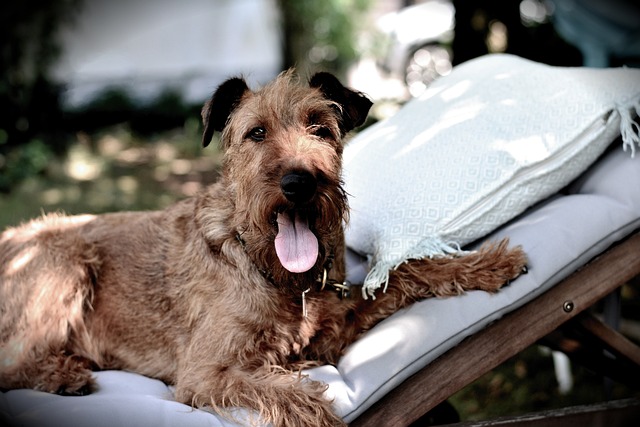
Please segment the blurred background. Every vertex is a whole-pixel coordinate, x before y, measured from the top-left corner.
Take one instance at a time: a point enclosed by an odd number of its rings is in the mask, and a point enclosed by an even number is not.
[[[387,117],[412,97],[419,96],[432,81],[449,73],[455,65],[489,52],[508,52],[546,64],[568,66],[640,66],[640,7],[636,1],[618,0],[323,0],[26,0],[1,2],[0,9],[0,228],[52,211],[74,213],[161,208],[200,189],[217,178],[220,156],[214,144],[203,151],[200,141],[200,108],[217,86],[228,77],[242,75],[254,87],[269,81],[287,67],[296,67],[304,77],[321,70],[334,72],[347,84],[369,95],[376,102],[368,123]],[[456,395],[451,401],[463,419],[477,419],[638,394],[632,387],[606,383],[594,374],[573,365],[568,369],[570,381],[559,384],[552,359],[535,346]],[[625,318],[640,318],[637,288],[626,287]],[[624,333],[639,339],[637,322],[623,323]]]

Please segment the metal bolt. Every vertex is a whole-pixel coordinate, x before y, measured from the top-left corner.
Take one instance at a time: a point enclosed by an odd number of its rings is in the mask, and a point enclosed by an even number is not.
[[[563,303],[563,310],[568,313],[572,311],[574,311],[573,310],[575,306],[573,302],[573,301],[568,300]]]

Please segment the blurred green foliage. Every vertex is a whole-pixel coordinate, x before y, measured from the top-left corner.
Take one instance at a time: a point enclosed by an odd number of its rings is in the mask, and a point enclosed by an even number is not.
[[[152,99],[144,102],[132,98],[126,88],[110,87],[87,104],[78,109],[66,111],[64,117],[65,127],[70,130],[76,130],[80,129],[90,132],[98,131],[103,128],[126,122],[132,131],[143,136],[148,136],[165,131],[182,127],[185,121],[200,117],[201,104],[194,105],[186,102],[179,90],[168,88]]]
[[[0,189],[10,189],[12,185],[26,178],[37,174],[44,170],[53,156],[52,150],[40,139],[34,138],[7,151],[6,155],[2,156],[3,164],[0,164]]]
[[[49,68],[61,51],[55,35],[62,24],[74,21],[82,0],[24,0],[3,2],[0,6],[0,104],[4,108],[0,118],[0,191],[8,191],[14,182],[43,169],[52,153],[64,150],[65,138],[61,138],[57,129],[61,119],[60,102],[60,88],[50,81]]]
[[[172,130],[144,136],[132,131],[128,123],[106,127],[94,132],[81,131],[69,136],[67,153],[56,157],[56,161],[51,161],[49,156],[39,151],[48,149],[44,144],[36,140],[12,150],[9,165],[12,174],[24,173],[19,177],[11,176],[13,191],[0,195],[0,230],[38,216],[43,212],[64,212],[69,214],[96,213],[129,210],[151,210],[163,208],[179,199],[189,196],[217,179],[220,165],[220,153],[215,142],[205,149],[200,145],[201,132],[199,120],[190,117],[183,125]],[[38,175],[25,166],[27,159],[46,172]]]
[[[348,67],[358,56],[356,35],[360,25],[365,21],[365,15],[371,4],[372,0],[278,0],[283,19],[284,51],[284,68],[294,67],[306,73],[312,70],[323,70],[332,72],[343,77]]]
[[[514,416],[565,407],[590,404],[606,401],[640,396],[639,391],[615,382],[611,390],[606,389],[603,377],[584,368],[577,364],[572,364],[571,369],[575,386],[566,393],[561,393],[558,388],[552,357],[542,352],[540,346],[533,345],[467,386],[451,397],[449,401],[456,409],[463,421],[475,421],[492,419],[505,416]],[[625,306],[630,301],[624,300]]]

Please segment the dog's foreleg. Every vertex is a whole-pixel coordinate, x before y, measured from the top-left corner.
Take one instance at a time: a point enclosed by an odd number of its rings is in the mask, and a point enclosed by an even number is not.
[[[360,328],[360,333],[372,328],[375,324],[402,308],[425,298],[455,296],[470,290],[481,290],[489,292],[495,292],[526,271],[526,256],[521,247],[509,248],[508,238],[496,243],[486,243],[477,251],[454,257],[430,258],[409,261],[400,265],[390,273],[386,292],[378,291],[375,299],[359,300],[352,314],[355,321],[351,323],[352,327]]]
[[[211,408],[220,414],[233,420],[239,409],[247,409],[254,425],[271,424],[275,427],[319,426],[324,427],[345,425],[333,412],[331,403],[325,396],[326,385],[313,381],[289,369],[284,368],[288,355],[278,348],[284,344],[277,330],[264,329],[262,325],[253,324],[242,327],[236,322],[222,325],[220,318],[228,319],[228,315],[209,312],[195,326],[189,343],[180,357],[175,386],[175,400],[197,407]]]
[[[526,271],[526,256],[521,247],[509,248],[508,238],[497,243],[491,242],[483,244],[477,251],[458,256],[429,258],[406,262],[400,265],[390,273],[390,288],[397,289],[392,292],[407,299],[411,302],[431,296],[441,297],[458,295],[470,290],[481,290],[489,292],[495,292]]]
[[[236,366],[213,367],[208,374],[193,375],[179,379],[176,389],[176,399],[193,406],[202,408],[210,407],[219,414],[231,420],[247,422],[247,420],[237,420],[238,408],[253,411],[248,414],[250,425],[270,424],[276,427],[316,426],[320,427],[343,426],[343,421],[333,413],[330,402],[324,397],[325,385],[279,367],[264,366],[254,370],[249,370]]]

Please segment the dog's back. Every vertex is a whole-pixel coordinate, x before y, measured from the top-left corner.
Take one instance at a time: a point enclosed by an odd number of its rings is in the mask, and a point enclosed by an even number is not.
[[[172,379],[175,369],[174,345],[145,345],[140,331],[155,330],[147,336],[171,338],[172,330],[180,325],[171,321],[172,302],[166,288],[167,264],[161,261],[170,257],[171,240],[176,234],[169,231],[177,225],[189,226],[181,217],[182,210],[192,208],[187,201],[166,211],[74,216],[52,214],[5,231],[0,238],[0,388],[26,387],[68,394],[84,393],[91,384],[89,368],[127,368],[143,359],[162,361],[148,367],[149,373],[161,378]]]

